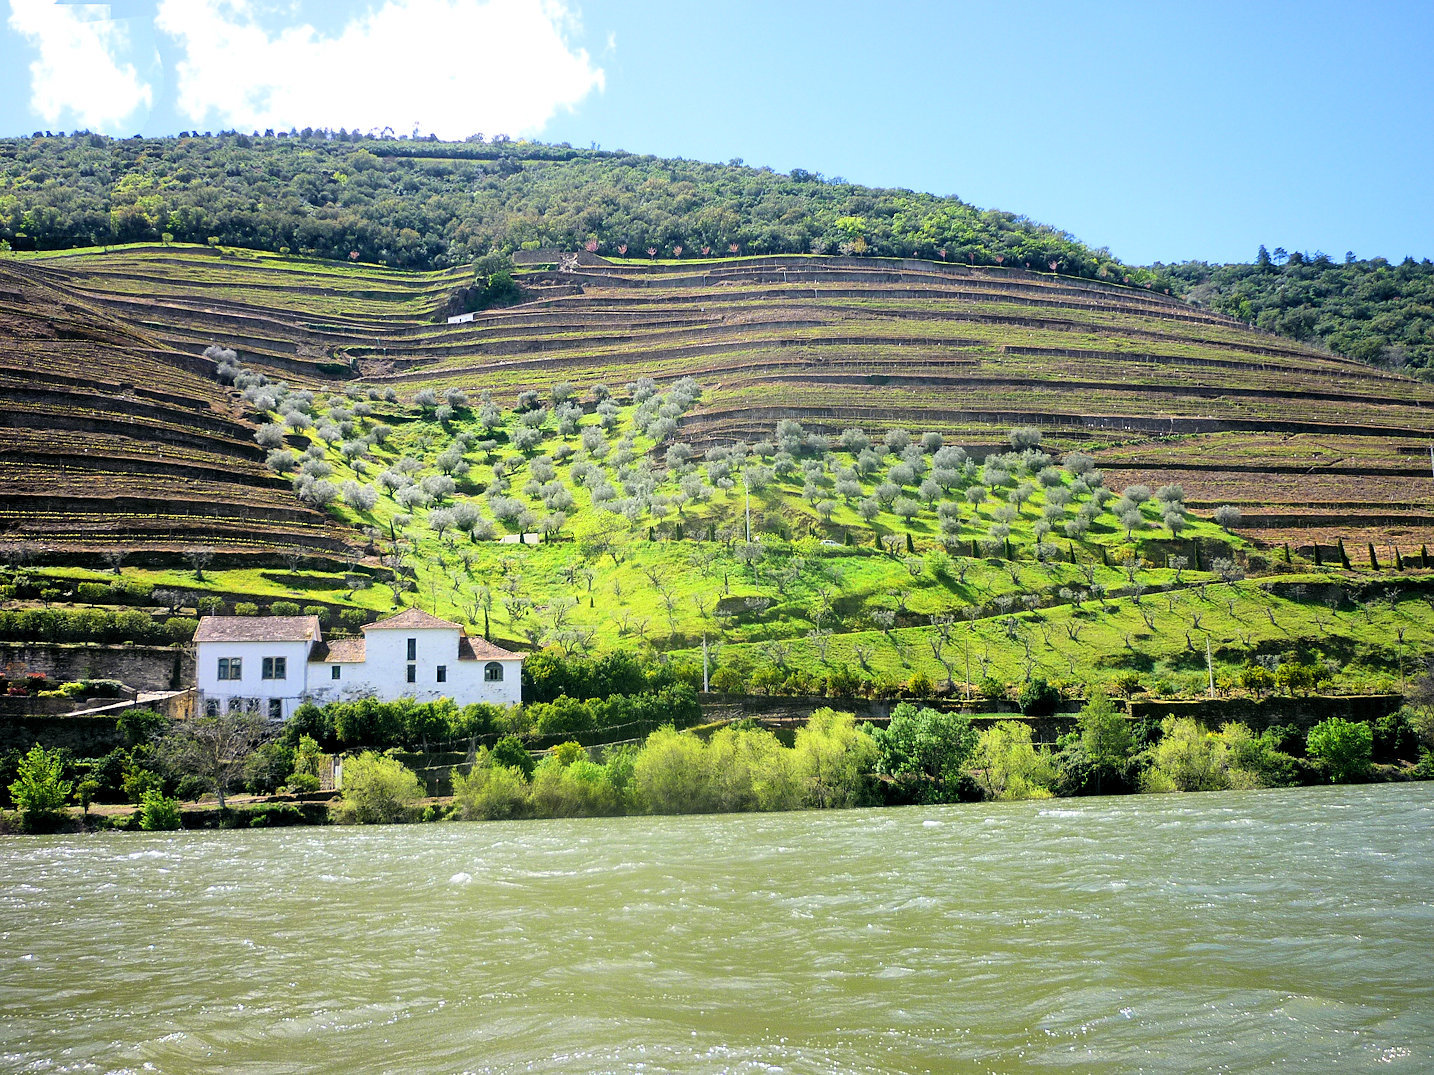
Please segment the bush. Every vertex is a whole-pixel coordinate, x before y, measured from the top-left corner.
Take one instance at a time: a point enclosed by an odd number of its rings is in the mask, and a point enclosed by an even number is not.
[[[343,799],[335,811],[337,820],[350,823],[369,824],[399,823],[412,820],[418,800],[424,796],[424,789],[415,773],[394,759],[368,751],[345,761],[343,768]]]
[[[530,778],[535,769],[536,761],[517,736],[509,735],[498,740],[492,751],[493,764],[502,767],[509,767],[517,769],[525,779]]]
[[[238,616],[257,616],[259,612],[258,604],[250,602],[237,602],[234,607],[234,614]]]
[[[1012,799],[1049,798],[1057,775],[1053,760],[1048,752],[1033,745],[1030,725],[1015,721],[1001,721],[981,734],[973,759],[973,766],[981,771],[985,787],[992,797],[1004,800]]]
[[[1062,698],[1059,690],[1040,676],[1033,676],[1022,685],[1018,697],[1018,701],[1023,713],[1030,716],[1046,716],[1054,713]]]
[[[515,767],[494,764],[491,753],[484,751],[468,774],[454,772],[453,787],[454,800],[452,817],[458,820],[501,820],[524,816],[527,811],[528,786],[521,772]]]
[[[158,788],[149,788],[141,797],[138,810],[139,828],[146,831],[159,831],[178,830],[182,823],[182,817],[178,801],[164,796]]]
[[[875,771],[892,777],[898,789],[897,796],[901,801],[922,802],[944,802],[959,798],[962,773],[976,746],[978,736],[965,714],[938,712],[929,708],[920,709],[909,703],[900,703],[892,712],[889,726],[871,731],[878,753]]]
[[[131,708],[122,711],[116,719],[116,728],[124,737],[127,744],[132,747],[150,742],[164,733],[170,723],[168,718],[148,708]]]
[[[269,609],[269,614],[275,616],[282,616],[287,617],[300,615],[301,611],[300,607],[296,602],[288,601],[277,601],[272,603]]]
[[[63,780],[63,758],[59,751],[48,751],[37,744],[19,760],[16,780],[8,786],[11,799],[20,813],[22,828],[30,832],[45,831],[54,827],[62,817],[72,791],[72,783]]]
[[[1332,783],[1345,783],[1366,779],[1370,773],[1373,747],[1373,733],[1369,725],[1361,722],[1349,722],[1337,717],[1320,722],[1311,729],[1307,738],[1307,754],[1328,776]]]

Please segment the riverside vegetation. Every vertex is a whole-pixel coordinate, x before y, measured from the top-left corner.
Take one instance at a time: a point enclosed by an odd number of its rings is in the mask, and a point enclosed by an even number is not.
[[[216,792],[219,810],[192,815],[191,824],[262,826],[334,820],[353,823],[786,810],[1144,792],[1192,792],[1390,779],[1434,779],[1434,672],[1415,682],[1413,703],[1371,723],[1329,717],[1307,730],[1275,726],[1258,733],[1233,720],[1213,731],[1192,718],[1130,719],[1096,686],[1069,730],[1050,744],[1035,740],[1032,723],[1011,719],[974,724],[969,715],[901,702],[883,727],[828,707],[817,710],[788,742],[751,719],[691,728],[701,716],[690,687],[670,680],[655,691],[582,701],[568,697],[512,707],[365,700],[302,708],[281,730],[253,716],[230,714],[175,723],[138,709],[119,718],[130,745],[89,763],[37,746],[16,759],[8,790],[20,829],[43,832],[65,824],[72,797],[88,821],[91,803],[128,800],[138,809],[97,819],[101,824],[148,829],[180,828],[179,799]],[[323,749],[346,749],[342,796],[331,810],[291,798],[316,793]],[[225,810],[225,791],[289,793],[283,800]],[[535,755],[528,746],[536,729],[561,742]],[[561,736],[575,725],[596,734],[597,748]],[[606,670],[626,678],[645,673],[621,660]]]

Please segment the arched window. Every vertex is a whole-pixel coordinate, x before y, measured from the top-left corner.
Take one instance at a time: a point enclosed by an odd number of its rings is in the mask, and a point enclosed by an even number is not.
[[[485,666],[484,678],[486,682],[501,682],[504,677],[504,672],[502,664],[498,662],[488,662]]]

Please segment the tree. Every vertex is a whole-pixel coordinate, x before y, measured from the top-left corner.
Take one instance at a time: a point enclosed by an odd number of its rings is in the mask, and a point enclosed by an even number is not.
[[[194,572],[197,581],[204,581],[204,569],[213,561],[215,554],[213,549],[207,548],[189,548],[184,551],[184,557],[189,563]]]
[[[223,713],[215,716],[194,718],[177,724],[159,745],[158,753],[164,765],[177,776],[192,778],[216,793],[220,810],[225,809],[225,797],[230,785],[237,781],[254,751],[274,737],[275,728],[259,714]]]
[[[1367,723],[1351,722],[1336,717],[1320,722],[1311,729],[1307,738],[1307,752],[1328,775],[1331,783],[1346,783],[1366,778],[1370,772],[1373,746],[1373,731]]]
[[[20,813],[23,827],[28,831],[44,831],[58,822],[71,795],[72,783],[63,780],[63,760],[60,751],[47,751],[37,743],[19,762],[16,780],[9,785],[9,794]]]
[[[1096,774],[1097,780],[1096,794],[1100,794],[1102,778],[1106,775],[1122,776],[1129,761],[1133,744],[1128,719],[1116,709],[1103,688],[1097,687],[1092,689],[1086,704],[1077,716],[1082,746]]]
[[[921,786],[914,789],[911,797],[926,801],[948,801],[956,796],[963,769],[975,750],[978,734],[963,713],[944,713],[903,702],[893,709],[889,725],[872,733],[878,749],[877,772],[895,777],[899,783],[918,782]]]

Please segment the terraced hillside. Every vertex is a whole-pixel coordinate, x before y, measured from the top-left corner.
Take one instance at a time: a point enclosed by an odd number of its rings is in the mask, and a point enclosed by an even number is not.
[[[598,260],[523,274],[533,301],[452,327],[433,320],[461,273],[418,274],[233,252],[148,248],[127,252],[30,260],[14,271],[143,335],[155,362],[186,362],[216,339],[240,350],[247,363],[301,387],[346,376],[411,397],[421,388],[491,389],[500,400],[562,381],[619,384],[647,374],[663,384],[691,374],[705,387],[703,403],[684,428],[699,444],[769,436],[778,419],[799,418],[810,428],[933,428],[979,455],[1013,425],[1035,424],[1060,448],[1082,447],[1096,455],[1112,484],[1181,482],[1195,511],[1228,502],[1241,507],[1251,537],[1311,550],[1314,544],[1378,542],[1413,551],[1434,539],[1434,488],[1428,460],[1434,437],[1434,387],[1314,350],[1150,291],[1017,270],[880,259],[793,257],[638,263]]]
[[[323,514],[295,501],[287,483],[264,467],[264,453],[253,440],[253,426],[215,384],[211,367],[188,338],[171,342],[149,332],[141,317],[110,309],[61,281],[21,266],[0,263],[0,542],[45,562],[93,558],[98,551],[124,550],[131,563],[175,561],[186,552],[212,553],[216,562],[275,557],[288,552],[337,561],[349,558],[349,534]]]

